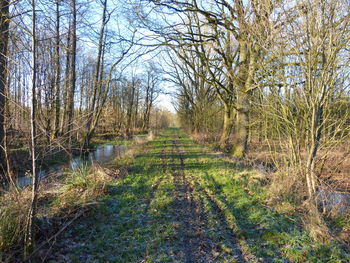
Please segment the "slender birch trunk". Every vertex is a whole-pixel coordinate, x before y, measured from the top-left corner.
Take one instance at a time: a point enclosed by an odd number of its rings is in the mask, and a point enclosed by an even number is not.
[[[36,149],[35,151],[36,143],[36,118],[35,120],[36,112],[36,96],[37,62],[37,50],[36,27],[36,0],[31,0],[32,10],[32,58],[31,62],[32,78],[32,82],[31,115],[31,146],[32,168],[32,190],[31,203],[29,209],[27,226],[25,238],[25,242],[24,257],[28,256],[34,245],[34,227],[33,222],[36,216],[36,204],[37,200],[38,180],[38,175],[36,172]]]

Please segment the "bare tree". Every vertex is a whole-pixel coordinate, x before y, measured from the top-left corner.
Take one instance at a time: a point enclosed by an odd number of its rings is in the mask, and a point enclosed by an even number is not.
[[[190,1],[185,0],[179,1],[151,1],[157,6],[164,7],[178,14],[181,22],[175,26],[167,25],[161,34],[176,40],[181,41],[181,39],[192,41],[194,45],[204,44],[211,45],[221,60],[226,78],[226,82],[219,87],[229,94],[229,99],[231,103],[224,112],[228,112],[225,117],[225,129],[223,134],[222,141],[225,141],[229,133],[233,113],[236,112],[236,116],[234,134],[234,144],[232,148],[232,155],[239,157],[244,157],[247,151],[248,147],[250,100],[252,93],[257,87],[255,83],[256,74],[259,64],[263,64],[270,46],[272,38],[272,32],[281,22],[272,15],[279,11],[280,1],[257,1],[253,0],[244,2],[239,0],[231,2],[223,1],[216,1],[206,4],[202,1],[198,0]],[[192,16],[198,30],[201,26],[197,23],[204,25],[208,28],[206,32],[202,31],[192,31],[190,21],[183,18],[186,14],[188,19]],[[159,28],[153,30],[159,33]]]
[[[159,70],[154,66],[156,65],[150,65],[148,69],[147,68],[146,76],[147,82],[144,84],[146,85],[145,96],[144,108],[142,124],[142,128],[141,128],[143,132],[148,131],[150,126],[150,118],[151,112],[154,102],[157,98],[159,94],[159,88],[157,87],[159,84],[160,79],[159,78]]]
[[[71,56],[70,78],[70,88],[68,94],[68,108],[67,115],[69,140],[69,144],[71,144],[71,133],[73,129],[73,123],[74,103],[74,99],[76,87],[76,64],[77,42],[77,17],[76,0],[72,0],[71,2],[72,14],[73,18],[72,19],[72,35],[71,52],[72,58]]]
[[[2,168],[0,172],[4,173],[6,172],[5,151],[4,153],[5,147],[5,125],[4,121],[5,119],[5,115],[6,95],[5,97],[7,82],[7,54],[8,50],[9,30],[9,25],[10,21],[9,14],[9,6],[10,2],[7,0],[1,1],[0,6],[0,161],[0,167]]]
[[[31,120],[31,147],[32,169],[32,193],[31,202],[28,214],[28,220],[25,239],[25,246],[24,257],[28,256],[30,252],[34,245],[34,220],[36,216],[36,212],[37,192],[39,184],[39,180],[38,175],[36,171],[36,143],[37,139],[36,134],[36,109],[37,105],[36,100],[36,91],[37,69],[37,51],[36,22],[36,0],[31,0],[32,12],[32,28],[31,30],[32,46],[31,71],[32,69],[31,84]]]
[[[100,29],[99,36],[98,49],[95,69],[93,81],[93,85],[91,105],[89,112],[88,120],[86,126],[86,132],[84,140],[84,148],[89,148],[90,140],[93,134],[94,129],[93,124],[94,117],[96,108],[96,104],[98,93],[102,86],[102,81],[101,76],[103,76],[103,72],[100,70],[103,68],[102,63],[103,65],[104,47],[105,31],[107,23],[109,19],[107,16],[107,12],[108,0],[103,0],[103,11]]]
[[[60,85],[61,72],[60,55],[60,4],[61,0],[56,0],[56,25],[55,30],[56,28],[55,47],[55,98],[54,125],[53,138],[57,138],[59,132],[60,118],[61,101],[60,98],[61,97],[60,92],[61,92]]]

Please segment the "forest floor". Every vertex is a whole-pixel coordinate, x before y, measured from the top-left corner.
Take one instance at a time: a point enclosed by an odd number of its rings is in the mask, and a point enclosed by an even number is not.
[[[313,242],[302,226],[302,218],[293,215],[279,213],[265,205],[266,194],[264,177],[259,172],[242,166],[237,163],[223,159],[206,148],[195,143],[179,129],[172,128],[164,131],[153,140],[146,143],[134,157],[124,161],[128,166],[128,173],[110,184],[108,193],[90,213],[80,219],[58,238],[56,242],[40,253],[49,262],[264,262],[350,262],[350,257],[337,245],[331,241],[324,243]],[[120,160],[109,164],[109,170],[120,164]]]

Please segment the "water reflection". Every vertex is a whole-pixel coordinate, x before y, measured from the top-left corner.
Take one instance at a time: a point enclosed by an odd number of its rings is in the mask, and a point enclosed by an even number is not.
[[[47,169],[38,171],[38,175],[40,179],[49,175],[49,174],[60,173],[66,168],[69,168],[75,170],[84,167],[88,167],[95,163],[99,163],[101,164],[106,163],[117,157],[121,155],[126,151],[127,147],[124,145],[118,145],[107,144],[103,145],[97,146],[95,150],[84,155],[78,156],[73,157],[70,161],[65,164],[61,165],[55,165],[51,166]],[[18,178],[17,183],[19,187],[23,187],[28,185],[32,183],[32,177],[27,175]]]

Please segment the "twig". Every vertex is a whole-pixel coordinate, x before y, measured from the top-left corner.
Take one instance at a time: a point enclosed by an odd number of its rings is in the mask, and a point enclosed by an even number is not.
[[[88,209],[84,209],[78,213],[67,223],[55,234],[51,237],[45,241],[44,241],[38,246],[36,248],[25,260],[24,262],[29,262],[30,260],[40,249],[51,241],[56,238],[69,226],[77,219],[84,214],[87,210]]]

